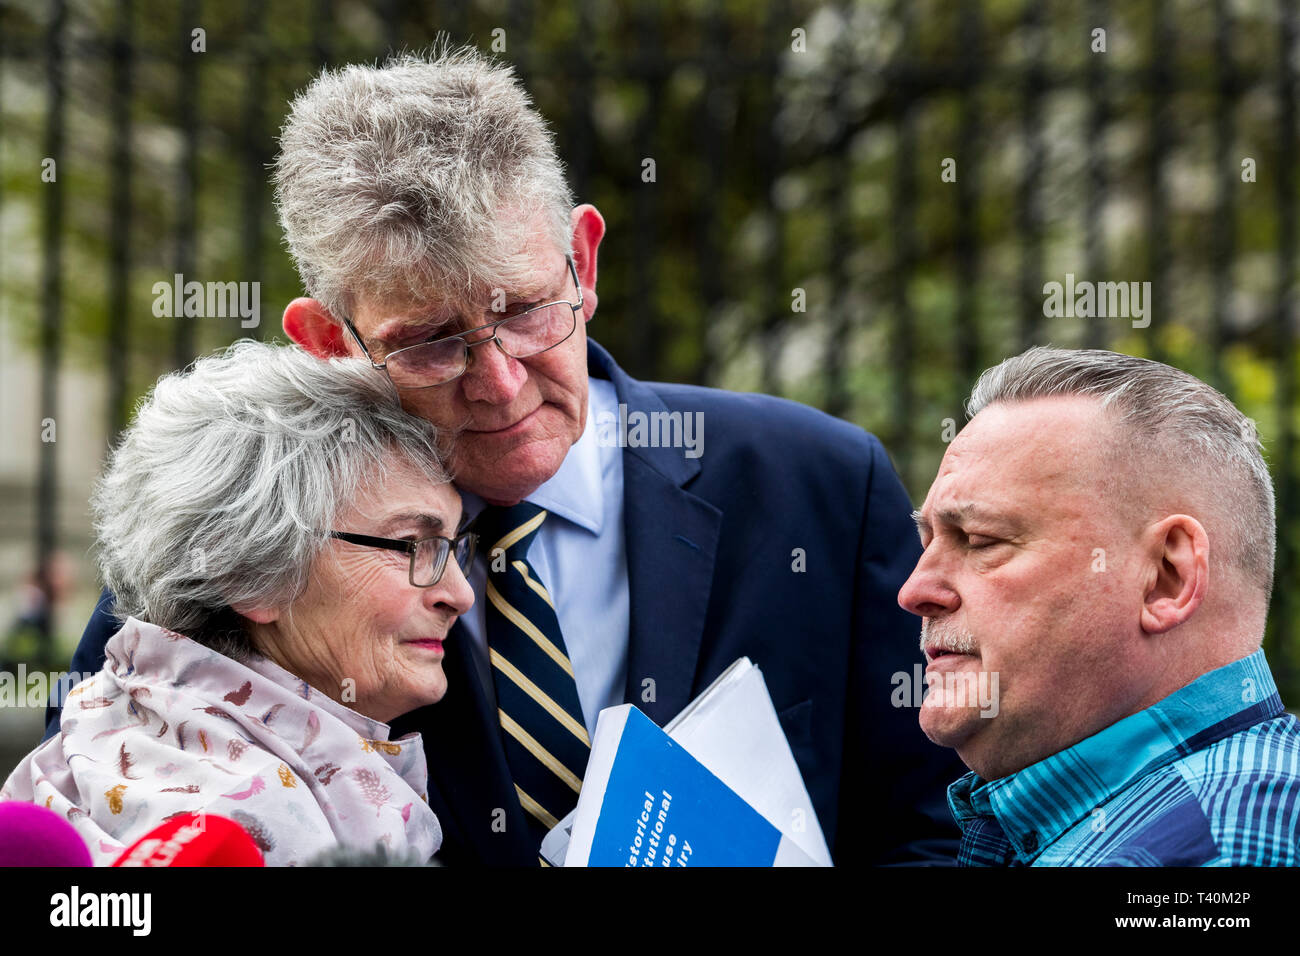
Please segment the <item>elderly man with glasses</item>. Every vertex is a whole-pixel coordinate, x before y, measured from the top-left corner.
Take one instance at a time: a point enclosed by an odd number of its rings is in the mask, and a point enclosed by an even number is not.
[[[911,712],[894,706],[894,676],[912,671],[919,623],[893,601],[920,553],[910,528],[910,503],[880,443],[862,430],[791,401],[631,379],[585,332],[597,308],[597,254],[605,224],[593,205],[574,206],[549,131],[510,69],[463,51],[324,72],[295,101],[283,131],[275,181],[281,220],[308,294],[285,309],[284,331],[313,355],[365,357],[398,387],[405,409],[445,429],[449,464],[481,542],[470,582],[478,599],[446,645],[447,696],[398,722],[424,735],[430,775],[429,798],[444,828],[444,861],[538,866],[540,838],[575,806],[598,712],[628,701],[663,724],[739,657],[748,656],[761,668],[812,802],[803,819],[816,815],[837,864],[935,860],[956,846],[942,791],[958,764],[922,738]],[[704,426],[689,449],[669,436],[602,435],[599,421],[678,422],[687,418]],[[88,631],[78,657],[93,655],[96,636]]]

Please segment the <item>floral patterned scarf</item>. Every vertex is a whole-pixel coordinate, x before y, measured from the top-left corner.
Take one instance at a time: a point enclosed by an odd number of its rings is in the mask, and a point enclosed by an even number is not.
[[[372,850],[377,844],[427,860],[441,845],[441,828],[426,799],[427,775],[422,739],[414,733],[390,742],[389,728],[338,703],[263,657],[244,665],[167,629],[131,618],[107,643],[105,669],[71,690],[62,709],[61,732],[23,759],[0,790],[0,798],[37,803],[65,816],[87,841],[96,865],[109,865],[133,842],[173,815],[202,811],[228,817],[240,824],[260,847],[268,865],[298,865],[339,844]]]

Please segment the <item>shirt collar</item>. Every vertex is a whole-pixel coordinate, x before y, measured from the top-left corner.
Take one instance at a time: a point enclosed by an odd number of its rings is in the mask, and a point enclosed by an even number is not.
[[[1180,758],[1282,712],[1282,703],[1262,649],[1247,657],[1207,673],[1150,707],[1123,719],[1067,749],[1008,776],[989,782],[971,771],[948,788],[949,807],[963,832],[976,818],[994,816],[1022,861],[1029,862],[1041,851],[1131,783]]]
[[[578,441],[572,446],[555,474],[524,499],[547,510],[551,514],[561,517],[598,536],[602,532],[605,515],[601,452],[594,423],[600,411],[606,411],[608,394],[613,388],[606,382],[592,381],[588,391],[588,406],[584,430]],[[462,491],[462,505],[467,516],[475,517],[485,508],[485,502],[473,492]]]

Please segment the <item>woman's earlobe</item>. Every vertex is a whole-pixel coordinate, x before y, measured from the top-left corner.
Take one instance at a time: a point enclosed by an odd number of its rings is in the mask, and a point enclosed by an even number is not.
[[[255,608],[243,606],[235,606],[234,610],[243,617],[257,624],[269,624],[279,619],[279,611],[274,608]]]

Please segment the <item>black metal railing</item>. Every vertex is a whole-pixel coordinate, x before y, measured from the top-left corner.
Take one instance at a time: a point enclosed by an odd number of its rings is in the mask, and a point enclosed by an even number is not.
[[[267,178],[287,100],[322,66],[377,58],[394,49],[427,47],[440,31],[489,51],[497,31],[555,133],[577,195],[605,212],[609,229],[601,260],[601,311],[591,330],[634,375],[784,393],[855,421],[882,436],[914,498],[922,496],[943,452],[946,419],[961,421],[961,399],[981,369],[1033,343],[1114,348],[1158,357],[1211,380],[1260,422],[1277,484],[1280,546],[1268,647],[1292,700],[1300,693],[1300,595],[1296,275],[1296,2],[1262,2],[1245,11],[1224,0],[1049,5],[959,1],[626,4],[509,2],[404,4],[393,0],[280,0],[244,3],[53,0],[45,6],[0,2],[1,210],[29,206],[39,235],[39,268],[6,251],[0,270],[10,327],[38,358],[41,418],[59,418],[58,381],[73,361],[102,370],[107,379],[106,438],[123,427],[133,400],[162,372],[250,331],[231,323],[161,320],[149,311],[151,284],[178,275],[260,282],[268,313],[253,335],[276,335],[274,309],[300,291],[277,232]],[[1096,280],[1151,281],[1151,327],[1046,317],[1042,286],[1068,270]],[[58,546],[58,456],[47,442],[32,482],[35,562],[41,567]],[[7,247],[25,241],[15,216],[5,221]],[[40,158],[55,161],[57,185],[40,181]],[[656,159],[656,181],[642,180],[643,159]],[[1094,29],[1106,29],[1107,51],[1094,51]],[[955,182],[940,177],[944,158],[955,160]],[[1256,181],[1242,181],[1243,160],[1256,163]],[[205,29],[206,48],[194,50],[194,29]],[[804,292],[805,311],[791,308],[795,289]]]

